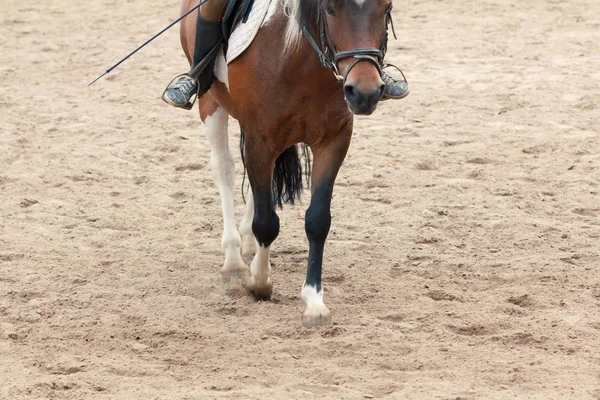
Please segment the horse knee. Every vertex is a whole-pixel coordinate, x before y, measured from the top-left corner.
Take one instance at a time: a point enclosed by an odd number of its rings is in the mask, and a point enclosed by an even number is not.
[[[280,227],[279,218],[274,210],[263,210],[257,209],[253,220],[252,227],[253,232],[258,242],[262,247],[267,248],[271,245],[278,236]]]
[[[242,244],[241,237],[237,230],[226,229],[224,231],[221,241],[221,245],[223,249],[227,249],[232,247],[235,248],[241,248]]]
[[[329,207],[323,204],[314,204],[309,207],[305,216],[305,228],[308,240],[310,241],[325,241],[329,232],[331,224],[331,217]]]

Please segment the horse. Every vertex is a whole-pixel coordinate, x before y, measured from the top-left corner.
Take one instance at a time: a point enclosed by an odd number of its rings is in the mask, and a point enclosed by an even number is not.
[[[220,272],[224,275],[242,274],[244,288],[257,299],[269,299],[273,289],[269,257],[272,244],[278,236],[280,225],[275,207],[284,201],[292,202],[299,197],[303,187],[297,144],[303,143],[311,149],[313,161],[310,182],[311,200],[305,215],[305,229],[309,244],[307,274],[300,294],[307,307],[301,317],[305,327],[317,327],[332,324],[331,313],[324,303],[321,279],[324,247],[331,225],[330,211],[334,182],[350,146],[354,115],[372,115],[383,95],[384,85],[381,75],[392,5],[391,0],[271,0],[276,2],[249,48],[228,65],[221,54],[216,61],[214,81],[208,93],[198,100],[200,115],[211,150],[210,164],[221,199],[224,225],[222,240],[225,260]],[[234,161],[228,145],[228,116],[238,121],[242,131],[243,161],[250,185],[245,213],[237,232],[234,212]],[[180,33],[181,45],[191,65],[194,50],[195,18],[187,18],[182,21]],[[196,0],[182,0],[182,15],[193,7]],[[250,267],[244,262],[251,259]]]

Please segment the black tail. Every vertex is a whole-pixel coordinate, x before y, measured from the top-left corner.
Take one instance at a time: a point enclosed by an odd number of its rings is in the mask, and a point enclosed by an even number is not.
[[[303,188],[303,170],[298,145],[293,145],[280,154],[276,160],[273,175],[273,196],[275,204],[281,208],[285,202],[294,205],[296,200],[300,200]],[[310,168],[310,154],[307,146],[303,144],[303,151],[305,159],[307,185],[310,180],[311,169]],[[244,182],[246,173],[244,148],[245,146],[245,135],[242,130],[240,138],[240,148],[243,164],[244,162]]]
[[[298,145],[293,145],[279,155],[275,163],[273,178],[273,196],[276,204],[282,209],[283,203],[294,204],[296,199],[300,200],[303,188],[302,173],[302,167],[298,152]]]

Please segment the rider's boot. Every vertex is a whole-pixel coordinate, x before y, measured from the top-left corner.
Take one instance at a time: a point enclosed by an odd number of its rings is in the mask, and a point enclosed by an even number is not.
[[[408,87],[408,84],[402,73],[402,77],[397,77],[389,73],[384,70],[382,73],[382,79],[386,86],[384,90],[384,94],[382,100],[387,100],[392,99],[397,100],[402,99],[409,95],[410,91]]]
[[[180,75],[174,78],[165,91],[162,97],[165,102],[176,107],[187,109],[191,109],[196,99],[205,94],[211,87],[214,75],[214,68],[216,57],[221,47],[223,40],[223,35],[221,22],[210,22],[203,18],[199,11],[197,18],[196,28],[195,47],[192,68],[188,73]]]

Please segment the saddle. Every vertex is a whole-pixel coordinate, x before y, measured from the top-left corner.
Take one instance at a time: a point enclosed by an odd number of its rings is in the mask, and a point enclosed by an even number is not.
[[[254,4],[254,0],[227,0],[224,10],[222,25],[223,35],[224,39],[223,50],[224,54],[227,54],[228,47],[231,34],[240,23],[246,23],[248,20]]]
[[[247,21],[251,13],[254,0],[227,0],[223,12],[223,19],[220,24],[221,34],[218,27],[210,28],[203,31],[205,35],[208,35],[207,42],[197,37],[194,53],[194,63],[188,75],[198,82],[197,94],[195,98],[199,98],[211,88],[214,77],[214,68],[217,57],[222,49],[224,54],[227,54],[229,43],[229,38],[238,25]],[[203,20],[198,11],[198,24],[207,23]],[[200,59],[196,59],[198,54],[206,54]],[[193,105],[195,99],[188,104]],[[174,81],[181,77],[177,76]]]

